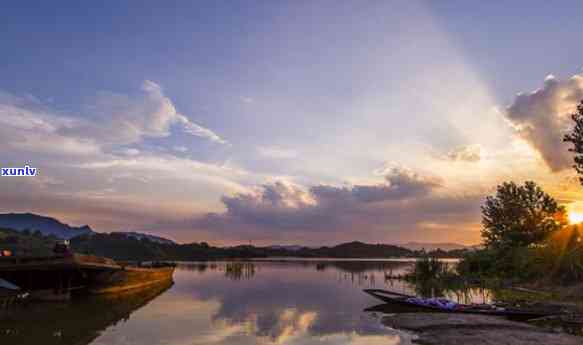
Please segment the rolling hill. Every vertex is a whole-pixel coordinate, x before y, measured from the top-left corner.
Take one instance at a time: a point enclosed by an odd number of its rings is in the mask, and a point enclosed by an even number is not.
[[[0,214],[0,227],[21,231],[28,230],[31,232],[40,231],[44,236],[53,235],[61,239],[70,239],[82,235],[90,234],[94,233],[90,227],[86,225],[79,227],[73,227],[67,224],[65,224],[53,218],[29,213],[7,213],[3,214]]]

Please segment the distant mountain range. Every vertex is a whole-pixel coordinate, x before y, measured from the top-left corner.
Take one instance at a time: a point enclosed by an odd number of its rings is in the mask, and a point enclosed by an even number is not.
[[[429,251],[440,249],[444,251],[470,249],[471,249],[477,246],[468,246],[456,243],[450,243],[446,242],[442,243],[435,243],[413,242],[407,242],[407,243],[385,244],[387,245],[381,244],[381,246],[390,246],[404,248],[414,251],[418,251],[422,250]],[[304,246],[300,245],[272,245],[267,248],[278,250],[299,251],[305,249],[317,249],[317,247]],[[352,242],[353,245],[360,242]]]
[[[294,251],[298,251],[302,249],[307,248],[306,246],[296,245],[272,245],[268,247],[268,248],[276,250],[281,250]]]
[[[59,238],[72,240],[73,248],[82,252],[119,259],[147,259],[190,260],[218,258],[265,257],[288,257],[292,256],[316,258],[321,257],[344,258],[370,258],[411,257],[419,255],[419,251],[423,249],[428,252],[438,249],[445,251],[453,251],[451,254],[443,253],[434,253],[443,256],[460,254],[454,252],[461,249],[470,249],[474,248],[454,243],[427,243],[411,242],[397,245],[387,244],[369,244],[357,241],[339,244],[334,246],[312,247],[297,245],[274,245],[266,247],[256,247],[248,245],[243,245],[232,247],[213,247],[203,242],[195,243],[179,244],[162,237],[136,232],[113,232],[109,233],[95,232],[88,226],[74,227],[63,223],[54,218],[28,213],[9,213],[0,215],[0,229],[11,229],[22,233],[27,229],[31,234],[39,231],[45,236],[51,235]],[[35,236],[23,234],[26,238]]]
[[[20,231],[28,230],[32,233],[39,230],[44,236],[53,235],[60,239],[71,239],[83,235],[91,235],[96,233],[87,225],[79,227],[73,227],[54,218],[30,213],[8,213],[4,214],[0,214],[0,228],[5,228]],[[134,238],[139,240],[146,238],[153,242],[164,244],[175,244],[175,242],[165,238],[157,236],[135,232],[116,232],[113,234],[124,235],[130,238]]]
[[[396,245],[412,250],[421,250],[430,251],[434,250],[439,249],[446,251],[464,249],[470,249],[471,247],[456,243],[451,243],[447,242],[441,243],[434,243],[412,242],[405,243],[400,243]]]
[[[400,257],[410,256],[413,254],[411,250],[394,245],[386,244],[369,244],[358,241],[354,241],[350,242],[344,243],[331,247],[325,247],[310,249],[307,250],[307,256],[329,257],[342,258],[377,258]]]
[[[53,235],[62,239],[70,239],[77,236],[95,233],[88,225],[86,225],[79,227],[73,227],[67,224],[65,224],[53,218],[38,215],[30,213],[9,213],[5,214],[0,214],[0,227],[21,231],[28,230],[31,232],[40,231],[44,236]]]
[[[133,238],[140,240],[141,240],[145,238],[149,239],[150,241],[162,244],[176,244],[174,241],[161,237],[153,235],[135,232],[113,232],[110,234],[117,234],[124,235],[128,237]]]

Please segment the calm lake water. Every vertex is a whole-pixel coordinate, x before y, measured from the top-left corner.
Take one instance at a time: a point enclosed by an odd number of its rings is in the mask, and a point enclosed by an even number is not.
[[[145,345],[156,344],[180,345],[209,344],[410,344],[411,334],[385,327],[379,322],[382,314],[363,310],[376,305],[378,301],[362,292],[364,288],[376,287],[415,294],[415,288],[404,282],[387,279],[390,275],[402,274],[412,266],[410,261],[397,260],[370,261],[299,260],[263,261],[252,262],[228,262],[184,263],[179,265],[174,275],[174,284],[115,297],[79,298],[67,303],[34,304],[14,310],[4,310],[0,316],[0,344],[36,345],[41,344]],[[462,293],[445,292],[449,297],[464,302],[487,302],[491,297],[484,290]]]

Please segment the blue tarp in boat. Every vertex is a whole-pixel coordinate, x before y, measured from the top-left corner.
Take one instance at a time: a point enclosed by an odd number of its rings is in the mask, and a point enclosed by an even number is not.
[[[16,291],[21,289],[17,286],[11,283],[10,282],[0,278],[0,288],[8,289],[10,290],[14,290]]]

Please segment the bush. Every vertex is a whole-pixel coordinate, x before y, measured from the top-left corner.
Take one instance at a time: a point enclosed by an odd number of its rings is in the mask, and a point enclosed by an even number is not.
[[[448,279],[452,277],[454,273],[450,268],[450,266],[447,262],[441,261],[438,258],[434,257],[425,256],[415,262],[415,265],[410,279],[420,282],[434,280],[439,280]]]
[[[561,230],[556,232],[542,243],[535,246],[509,248],[504,250],[498,249],[485,249],[467,253],[459,263],[457,269],[458,273],[465,278],[476,279],[495,278],[503,280],[521,281],[536,280],[552,283],[568,284],[583,281],[583,239],[577,227],[565,227]]]
[[[561,283],[569,283],[583,280],[583,247],[582,238],[578,228],[575,226],[566,228],[550,237],[546,242],[544,246],[537,248],[536,254],[536,259],[539,266],[541,276],[542,276]]]
[[[463,276],[469,278],[476,278],[480,279],[486,276],[495,276],[496,272],[496,265],[495,261],[496,255],[490,250],[483,249],[466,253],[458,264],[457,269],[458,273]]]

